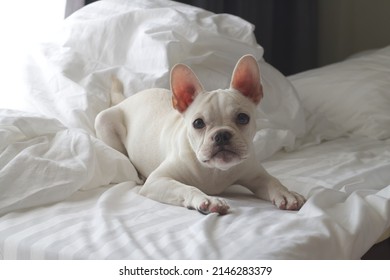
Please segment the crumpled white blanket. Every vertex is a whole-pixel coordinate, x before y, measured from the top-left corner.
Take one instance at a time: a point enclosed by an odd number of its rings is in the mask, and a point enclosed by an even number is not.
[[[85,130],[74,128],[66,128],[59,121],[28,113],[0,109],[0,215],[15,210],[61,201],[77,191],[107,185],[111,183],[127,181],[131,180],[137,182],[137,174],[127,158],[122,154],[108,147],[104,143],[89,135]]]

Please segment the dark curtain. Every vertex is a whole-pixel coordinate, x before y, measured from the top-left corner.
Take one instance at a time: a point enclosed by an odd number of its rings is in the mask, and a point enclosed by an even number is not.
[[[99,0],[68,0],[66,1],[65,14],[65,18],[67,17],[77,10],[84,6]]]
[[[250,22],[255,25],[255,33],[257,41],[265,50],[264,59],[286,75],[288,75],[312,68],[317,67],[318,48],[317,43],[318,16],[317,15],[317,0],[243,0],[178,0],[180,2],[204,8],[216,13],[227,13],[236,15]]]
[[[265,49],[264,59],[284,74],[288,75],[303,71],[308,69],[317,67],[318,63],[317,59],[318,55],[317,37],[318,21],[317,6],[318,0],[298,0],[294,1],[290,0],[177,0],[180,2],[200,7],[215,13],[227,13],[239,16],[255,25],[255,33],[257,41]],[[77,2],[82,2],[88,4],[97,0],[67,0],[71,4]]]

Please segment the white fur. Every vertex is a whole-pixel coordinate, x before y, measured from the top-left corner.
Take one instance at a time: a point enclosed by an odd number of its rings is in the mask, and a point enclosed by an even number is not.
[[[140,191],[142,195],[161,202],[196,209],[203,213],[216,212],[220,214],[227,214],[229,206],[223,199],[212,196],[220,194],[232,184],[239,184],[249,189],[259,198],[271,201],[281,209],[298,210],[306,201],[301,195],[289,191],[278,180],[267,173],[256,158],[252,143],[255,131],[255,121],[256,107],[263,95],[258,66],[253,56],[244,56],[237,64],[232,77],[231,87],[225,90],[205,91],[194,73],[185,65],[178,65],[173,68],[171,74],[171,91],[163,89],[150,89],[139,93],[100,113],[96,120],[95,126],[98,137],[112,147],[127,155],[141,176],[147,179]],[[121,101],[122,86],[119,80],[113,78],[112,103]],[[205,127],[194,128],[194,121],[201,119]],[[246,124],[246,116],[250,117]]]

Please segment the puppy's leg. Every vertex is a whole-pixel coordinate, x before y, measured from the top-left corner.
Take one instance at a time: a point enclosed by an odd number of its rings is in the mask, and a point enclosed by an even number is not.
[[[180,182],[167,178],[159,178],[150,183],[149,177],[148,179],[142,187],[139,193],[144,196],[163,203],[179,206],[183,206],[189,209],[195,209],[202,213],[202,214],[217,213],[221,215],[227,214],[229,207],[227,203],[222,199],[214,197],[208,196],[198,189],[194,187],[180,183]]]
[[[141,189],[139,193],[144,196],[163,203],[179,206],[183,206],[189,209],[195,209],[204,214],[215,213],[222,215],[227,214],[229,207],[225,200],[207,195],[197,188],[189,185],[184,184],[174,179],[170,178],[168,174],[164,176],[158,169],[150,175]]]
[[[298,193],[289,191],[286,187],[281,184],[279,180],[269,174],[261,167],[261,169],[257,176],[253,179],[242,183],[242,185],[246,187],[252,191],[257,197],[261,199],[270,201],[276,206],[280,209],[291,210],[299,210],[306,201],[304,197]]]
[[[126,155],[127,155],[126,149],[123,143],[123,139],[125,139],[127,133],[126,128],[123,123],[123,117],[122,112],[119,108],[113,107],[99,113],[96,118],[95,123],[95,128],[97,136],[100,139],[108,145]]]

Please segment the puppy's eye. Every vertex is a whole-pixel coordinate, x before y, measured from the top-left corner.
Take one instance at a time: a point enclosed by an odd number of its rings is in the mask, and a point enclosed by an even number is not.
[[[205,125],[204,121],[200,118],[196,119],[193,123],[193,127],[196,129],[201,129],[205,127]]]
[[[236,118],[237,123],[241,125],[245,125],[249,123],[250,119],[250,118],[247,114],[243,113],[239,113],[237,116],[237,120]]]

